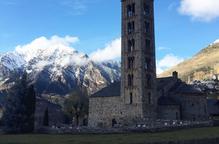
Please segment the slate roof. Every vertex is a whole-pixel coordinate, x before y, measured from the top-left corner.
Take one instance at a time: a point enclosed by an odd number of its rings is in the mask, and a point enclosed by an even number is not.
[[[157,78],[157,89],[163,89],[161,88],[165,87],[165,85],[173,81],[174,81],[175,78],[171,77],[165,77],[163,78]]]
[[[170,89],[171,92],[185,94],[191,94],[202,95],[203,93],[203,92],[195,88],[194,86],[186,84],[187,83],[182,82],[180,83],[176,83],[175,86]]]
[[[174,85],[168,92],[169,93],[173,93],[190,94],[201,95],[204,93],[199,90],[195,88],[191,85],[189,85],[183,82],[179,79],[178,79]],[[109,97],[120,96],[120,94],[121,82],[119,81],[120,82],[115,82],[109,85],[109,86],[102,89],[96,93],[90,96],[92,97],[90,98],[95,97]],[[174,81],[175,78],[171,77],[166,77],[164,78],[157,78],[157,89],[162,89],[167,84],[173,81]]]
[[[158,105],[179,105],[179,104],[173,97],[161,96],[158,100]]]
[[[109,86],[102,89],[96,93],[90,96],[92,97],[90,98],[95,97],[110,97],[117,96],[115,97],[120,96],[120,86],[121,88],[120,80],[119,82],[115,82],[109,85]]]

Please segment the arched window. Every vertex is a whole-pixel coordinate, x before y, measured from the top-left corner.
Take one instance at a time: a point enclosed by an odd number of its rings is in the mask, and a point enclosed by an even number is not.
[[[135,13],[135,3],[132,4],[128,5],[127,6],[127,16],[130,17],[134,15]]]
[[[134,21],[130,22],[128,24],[128,34],[129,34],[133,33],[135,29],[135,25]]]
[[[147,34],[150,33],[150,23],[146,21],[145,22],[145,31]]]
[[[148,16],[150,13],[150,6],[148,4],[144,4],[144,15]]]
[[[134,67],[134,57],[128,57],[128,69],[133,69]]]

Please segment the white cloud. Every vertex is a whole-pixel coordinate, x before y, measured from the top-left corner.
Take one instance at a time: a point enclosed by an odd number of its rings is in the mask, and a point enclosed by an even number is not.
[[[101,62],[111,60],[117,60],[122,57],[121,56],[121,38],[118,38],[112,41],[106,45],[104,49],[99,49],[93,52],[91,52],[90,57],[89,59],[85,58],[85,54],[77,52],[71,45],[79,41],[79,38],[70,36],[60,37],[55,35],[50,38],[42,37],[37,38],[31,42],[24,45],[20,45],[16,46],[15,50],[18,54],[22,55],[25,61],[28,62],[35,59],[35,58],[40,59],[44,62],[38,63],[38,64],[40,68],[42,68],[47,65],[50,64],[64,66],[68,65],[72,63],[80,64],[84,64],[91,60],[98,62]],[[55,60],[54,64],[49,62],[54,62]]]
[[[98,49],[98,50],[90,54],[90,58],[94,61],[98,61],[99,62],[104,61],[117,59],[121,57],[121,38],[118,38],[114,40],[113,41],[106,45],[106,47],[102,49]]]
[[[15,51],[19,54],[23,56],[26,62],[30,62],[29,61],[34,59],[35,58],[46,59],[48,62],[50,58],[51,60],[51,56],[56,59],[55,62],[60,65],[67,65],[70,63],[74,62],[77,64],[84,64],[84,62],[80,62],[83,60],[81,58],[85,56],[83,53],[76,52],[75,48],[72,47],[72,43],[73,44],[79,41],[79,38],[70,36],[60,37],[55,35],[50,38],[42,37],[37,38],[31,42],[24,45],[20,45],[16,46]],[[86,63],[87,61],[88,60],[92,60],[97,62],[101,62],[111,60],[116,60],[120,58],[121,58],[121,38],[117,38],[106,45],[105,48],[96,50],[96,51],[90,53],[90,58],[85,61]],[[41,67],[45,66],[45,64],[41,63],[40,64]]]
[[[192,17],[192,19],[203,21],[209,22],[210,21],[215,19],[219,17],[219,0],[181,0],[180,4],[179,11],[181,14],[187,15]]]
[[[40,69],[46,66],[47,65],[54,65],[56,69],[60,66],[68,66],[68,65],[73,63],[81,65],[86,63],[90,60],[92,60],[98,62],[102,62],[110,60],[117,60],[122,57],[121,56],[121,38],[118,38],[112,41],[105,46],[105,48],[96,50],[90,54],[89,59],[85,58],[81,59],[86,56],[82,53],[77,52],[71,45],[79,41],[78,37],[67,36],[63,37],[55,36],[50,37],[52,38],[41,37],[37,38],[31,42],[27,44],[23,45],[19,45],[15,48],[15,52],[23,56],[26,62],[30,62],[30,60],[34,60],[34,58],[40,59],[40,63],[36,63],[36,68]],[[157,73],[159,74],[161,73],[165,70],[180,63],[180,62],[184,61],[184,59],[173,54],[167,54],[161,59],[157,61]],[[162,47],[159,49],[166,49],[168,48]],[[214,42],[219,42],[219,40],[218,40]]]
[[[41,37],[37,38],[31,42],[25,45],[18,45],[15,49],[19,54],[23,55],[25,59],[27,62],[34,58],[35,57],[40,57],[41,55],[48,56],[49,56],[56,51],[61,51],[65,50],[65,52],[69,52],[76,51],[70,46],[74,43],[78,41],[79,41],[78,37],[73,37],[69,36],[61,37],[57,36],[53,36],[49,39],[48,39],[45,37]]]
[[[213,44],[215,44],[219,43],[219,39],[218,39],[214,41]]]
[[[159,45],[158,50],[162,51],[163,50],[172,50],[170,48],[162,46],[160,46]]]
[[[86,56],[82,53],[77,52],[72,46],[72,44],[77,43],[75,42],[79,41],[78,37],[67,36],[63,37],[55,36],[50,37],[52,38],[41,37],[37,38],[31,42],[27,44],[23,45],[20,45],[15,48],[15,52],[22,56],[27,63],[31,61],[32,59],[35,64],[37,70],[38,69],[42,69],[46,66],[48,65],[52,65],[55,67],[63,67],[68,66],[73,64],[82,65],[88,62],[88,59],[83,56]],[[37,58],[37,62],[36,60],[35,58]]]
[[[166,55],[161,59],[157,61],[157,74],[159,74],[168,69],[182,62],[183,60],[184,62],[184,58],[179,57],[174,55],[175,54],[168,54]]]

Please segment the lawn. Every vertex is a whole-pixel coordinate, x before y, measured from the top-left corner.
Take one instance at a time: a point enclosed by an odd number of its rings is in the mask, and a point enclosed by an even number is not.
[[[202,139],[207,138],[214,138],[219,137],[219,127],[214,127],[212,128],[198,128],[194,129],[182,130],[172,132],[150,133],[143,133],[123,134],[119,134],[97,135],[37,135],[39,134],[33,135],[1,135],[0,138],[0,144],[134,144],[138,143],[139,144],[147,142],[173,141],[180,140]]]

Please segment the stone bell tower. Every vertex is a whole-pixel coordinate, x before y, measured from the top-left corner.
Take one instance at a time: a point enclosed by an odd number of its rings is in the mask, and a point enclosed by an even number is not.
[[[156,93],[156,73],[155,50],[155,45],[154,22],[154,0],[122,0],[122,67],[121,90],[121,95],[124,101],[125,105],[125,114],[127,119],[131,120],[136,121],[144,119],[154,119],[156,116],[156,106],[157,102]]]

